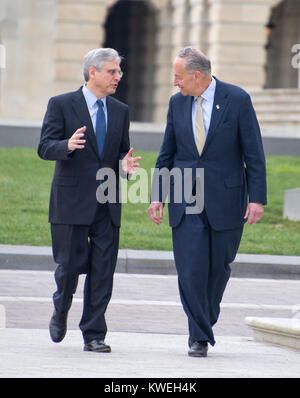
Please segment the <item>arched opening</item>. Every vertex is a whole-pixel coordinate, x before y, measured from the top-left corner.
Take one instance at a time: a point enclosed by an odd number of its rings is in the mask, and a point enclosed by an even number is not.
[[[131,120],[147,122],[151,122],[153,118],[153,113],[154,105],[153,100],[155,67],[154,69],[156,21],[156,12],[149,2],[144,0],[119,0],[109,9],[107,18],[105,24],[105,36],[104,47],[108,47],[115,48],[124,58],[121,65],[124,74],[120,83],[115,97],[129,105],[130,109]]]
[[[293,67],[291,60],[295,54],[292,53],[292,48],[295,44],[300,43],[300,0],[284,0],[272,9],[271,15],[268,23],[266,27],[268,36],[266,47],[267,54],[266,61],[266,79],[265,88],[298,88],[299,72],[298,68]]]

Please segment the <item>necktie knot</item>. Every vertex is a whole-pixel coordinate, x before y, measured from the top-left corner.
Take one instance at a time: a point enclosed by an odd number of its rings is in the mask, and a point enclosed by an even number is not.
[[[103,99],[97,99],[97,102],[96,100],[98,107],[100,107],[104,108],[104,104],[102,100]]]

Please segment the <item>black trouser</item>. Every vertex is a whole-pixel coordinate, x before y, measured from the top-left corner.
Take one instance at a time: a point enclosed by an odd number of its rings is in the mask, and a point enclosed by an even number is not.
[[[173,239],[174,257],[178,275],[179,291],[184,310],[188,318],[190,341],[207,341],[213,346],[215,343],[212,327],[217,321],[220,311],[220,305],[224,291],[230,275],[230,263],[234,260],[240,243],[243,227],[234,230],[216,231],[211,228],[205,210],[200,214],[184,214],[183,218],[178,226],[172,229]]]
[[[62,313],[67,312],[70,308],[72,303],[72,299],[77,287],[79,275],[84,273],[86,276],[84,288],[84,301],[82,318],[79,325],[83,335],[84,341],[88,342],[96,338],[104,339],[107,331],[105,316],[106,309],[112,294],[113,278],[117,260],[119,237],[119,228],[112,224],[109,212],[107,205],[99,204],[97,215],[95,221],[92,225],[73,225],[51,224],[51,229],[54,261],[58,264],[55,274],[55,279],[57,286],[57,290],[53,296],[54,307],[57,311]]]

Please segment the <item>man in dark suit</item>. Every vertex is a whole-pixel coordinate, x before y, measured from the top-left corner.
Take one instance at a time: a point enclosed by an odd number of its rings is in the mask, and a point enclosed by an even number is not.
[[[38,152],[42,159],[56,161],[55,170],[51,190],[49,213],[54,261],[58,264],[55,274],[57,289],[53,296],[54,312],[49,325],[50,335],[54,342],[60,342],[64,338],[67,328],[67,317],[77,285],[80,273],[85,275],[83,314],[79,325],[84,339],[84,350],[99,352],[110,352],[112,348],[104,342],[107,330],[105,312],[112,293],[113,277],[117,259],[121,213],[121,204],[118,196],[119,190],[119,174],[126,176],[135,172],[139,165],[138,161],[140,157],[132,157],[133,149],[129,147],[129,115],[128,106],[110,96],[115,93],[122,74],[120,67],[121,58],[116,50],[100,48],[89,52],[84,58],[83,71],[86,84],[77,91],[56,96],[50,99],[43,122]],[[101,189],[107,188],[106,180],[98,177],[97,172],[104,169],[112,170],[116,177],[116,200],[108,202],[96,200],[101,196]]]
[[[148,211],[150,219],[157,224],[161,223],[164,199],[160,173],[163,169],[181,171],[180,175],[170,182],[169,203],[169,220],[172,232],[174,255],[178,275],[179,291],[184,310],[188,317],[189,333],[189,356],[207,356],[208,343],[215,344],[212,328],[218,319],[222,297],[230,275],[230,263],[234,260],[241,240],[244,223],[254,224],[262,217],[266,200],[266,179],[265,160],[260,131],[250,97],[243,89],[220,81],[211,74],[211,64],[209,59],[197,49],[186,47],[180,51],[174,62],[174,85],[179,87],[180,92],[170,98],[166,129],[158,158],[152,184],[152,201]],[[191,175],[191,183],[188,187],[186,175]],[[199,182],[201,175],[198,170],[203,170],[203,179]],[[177,200],[180,193],[182,200]],[[202,186],[204,192],[197,188]]]

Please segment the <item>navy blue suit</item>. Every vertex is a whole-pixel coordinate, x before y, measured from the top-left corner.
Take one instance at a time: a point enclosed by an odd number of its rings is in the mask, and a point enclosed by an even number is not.
[[[212,328],[219,316],[220,304],[230,273],[230,264],[235,258],[239,245],[245,221],[244,217],[248,201],[257,203],[266,204],[266,179],[265,160],[260,130],[250,97],[242,88],[216,80],[216,88],[210,126],[201,156],[198,153],[192,130],[192,97],[178,93],[170,98],[165,134],[156,165],[156,169],[166,168],[170,170],[178,167],[182,172],[182,178],[171,179],[169,197],[169,221],[172,228],[174,255],[178,274],[180,294],[184,309],[188,316],[190,337],[192,341],[209,341],[212,345],[215,343]],[[189,193],[195,193],[196,168],[204,168],[204,209],[201,214],[185,214],[189,195],[184,195],[184,169],[191,169],[193,178]],[[182,191],[183,200],[178,204],[173,198],[178,190]],[[166,198],[160,197],[161,202]]]
[[[104,339],[107,330],[104,314],[112,292],[113,275],[116,266],[121,215],[121,203],[110,203],[101,204],[97,202],[96,191],[100,184],[96,177],[97,170],[104,167],[112,169],[116,174],[117,194],[119,190],[119,162],[129,151],[129,115],[128,106],[111,97],[107,97],[108,124],[103,156],[99,156],[96,138],[86,102],[81,89],[54,97],[49,100],[42,127],[38,153],[42,159],[56,161],[51,190],[49,210],[49,220],[51,224],[52,242],[54,259],[58,266],[55,272],[57,291],[53,294],[54,308],[61,313],[67,312],[71,306],[73,294],[77,286],[79,274],[86,273],[84,293],[84,307],[80,326],[85,342],[100,338]],[[86,141],[84,149],[78,149],[70,153],[67,149],[68,140],[81,126],[86,126],[85,137]]]

